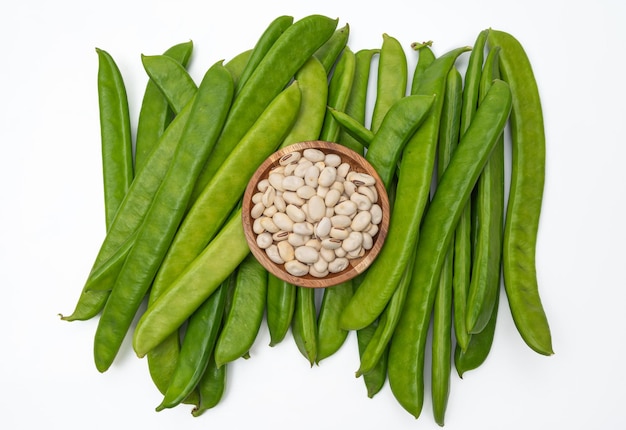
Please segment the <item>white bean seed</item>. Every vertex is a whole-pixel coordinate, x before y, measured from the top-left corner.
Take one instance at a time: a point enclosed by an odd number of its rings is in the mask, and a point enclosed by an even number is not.
[[[372,221],[372,223],[377,225],[381,223],[383,215],[381,206],[377,204],[373,204],[370,210],[372,217],[371,223]]]
[[[273,215],[272,219],[275,225],[281,230],[289,232],[293,231],[293,225],[294,223],[288,215],[282,212],[278,212]]]
[[[339,177],[346,178],[346,177],[348,173],[351,169],[351,167],[348,163],[344,162],[337,167],[337,173]]]
[[[278,250],[278,246],[274,244],[273,244],[266,248],[265,251],[270,260],[277,264],[282,264],[286,262],[281,258]]]
[[[295,248],[287,241],[280,241],[277,246],[280,257],[285,261],[290,261],[294,259],[295,257]]]
[[[315,235],[319,238],[323,238],[329,235],[332,225],[331,221],[329,217],[323,217],[315,227]]]
[[[260,217],[263,215],[263,211],[266,209],[262,202],[259,202],[255,204],[251,210],[251,217],[255,219]]]
[[[306,215],[302,209],[297,206],[293,204],[288,204],[286,208],[285,212],[293,222],[304,222],[306,218]]]
[[[359,211],[356,215],[352,220],[350,227],[354,231],[360,232],[366,229],[369,225],[371,221],[371,213],[368,211]]]
[[[285,270],[291,275],[300,277],[308,274],[309,270],[309,265],[304,264],[297,260],[292,260],[285,263]]]
[[[298,162],[301,158],[301,153],[298,151],[294,151],[289,153],[282,156],[279,161],[279,164],[285,166],[289,164]]]
[[[304,236],[311,236],[314,232],[313,226],[311,223],[304,221],[306,222],[297,222],[293,224],[293,232]]]
[[[325,154],[321,150],[312,148],[308,148],[303,151],[302,155],[308,160],[314,163],[316,162],[323,161],[325,158]]]
[[[296,194],[301,198],[305,200],[307,200],[316,195],[316,189],[308,185],[305,185],[296,190]]]
[[[295,258],[299,261],[306,264],[312,264],[316,262],[319,258],[319,254],[315,248],[306,245],[295,248]]]
[[[320,173],[318,180],[318,184],[321,186],[329,187],[335,182],[336,176],[336,168],[334,167],[326,166]]]
[[[331,217],[331,223],[333,227],[340,228],[345,228],[350,227],[352,220],[349,216],[345,215],[335,215]]]
[[[295,191],[297,190],[304,185],[304,179],[294,175],[288,175],[290,176],[285,176],[282,182],[282,186],[285,191]]]
[[[346,258],[336,258],[336,259],[329,263],[328,268],[329,272],[334,273],[338,273],[344,270],[348,267],[349,263],[348,259]]]
[[[268,178],[269,183],[275,190],[280,191],[285,191],[283,187],[282,186],[282,182],[284,178],[284,176],[282,173],[278,173],[274,172],[276,173],[271,173]]]
[[[341,164],[341,158],[338,154],[330,153],[325,155],[325,157],[324,161],[327,166],[336,167],[340,166]]]
[[[257,236],[257,245],[262,249],[266,249],[271,246],[273,242],[272,235],[271,233],[267,232],[263,232]]]
[[[308,210],[307,212],[313,222],[317,222],[321,220],[325,216],[326,212],[326,207],[323,199],[319,196],[315,195],[315,196],[311,197],[308,203]]]
[[[329,190],[324,199],[324,204],[325,202],[326,207],[333,207],[338,203],[342,193],[338,189],[334,188]]]
[[[365,195],[358,192],[355,192],[350,196],[350,200],[354,202],[355,203],[358,210],[363,211],[368,211],[372,206],[372,201],[366,196]]]
[[[304,182],[308,185],[312,187],[316,188],[318,184],[318,180],[320,172],[317,166],[313,165],[306,170],[304,177]]]
[[[335,209],[335,213],[341,215],[347,215],[349,216],[355,214],[357,210],[357,204],[350,200],[347,200],[337,204],[334,209]]]

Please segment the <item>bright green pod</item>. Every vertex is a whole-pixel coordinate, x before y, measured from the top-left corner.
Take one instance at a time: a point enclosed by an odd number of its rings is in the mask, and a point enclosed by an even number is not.
[[[347,45],[350,33],[350,28],[348,23],[346,25],[336,30],[332,35],[320,48],[316,50],[313,56],[320,61],[324,68],[327,75],[331,73],[332,68],[340,57],[344,49]]]
[[[348,331],[340,327],[339,322],[340,315],[353,293],[353,285],[351,280],[344,282],[324,289],[317,322],[318,330],[316,363],[320,363],[322,360],[331,356],[339,350],[344,343],[348,335]]]
[[[317,312],[315,302],[315,289],[306,287],[297,287],[296,296],[295,312],[292,324],[292,333],[294,341],[299,351],[308,361],[312,367],[316,360],[317,354],[317,327],[316,318]]]
[[[328,106],[341,111],[345,110],[349,97],[354,77],[355,67],[355,54],[351,51],[349,47],[346,47],[335,68],[330,79],[328,86]],[[326,112],[324,121],[320,135],[320,140],[333,142],[337,142],[340,130],[338,124],[334,118],[330,113]]]

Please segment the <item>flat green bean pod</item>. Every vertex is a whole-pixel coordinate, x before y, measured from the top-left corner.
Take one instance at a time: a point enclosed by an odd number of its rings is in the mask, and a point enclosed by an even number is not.
[[[424,352],[429,323],[442,266],[451,242],[455,226],[483,167],[508,120],[511,107],[511,93],[508,85],[502,81],[495,81],[476,113],[475,118],[454,152],[437,188],[422,223],[420,240],[417,244],[416,257],[412,279],[406,298],[405,309],[400,318],[390,346],[388,375],[392,392],[402,407],[417,418],[422,411],[424,392]]]
[[[328,76],[330,74],[333,67],[347,45],[350,33],[350,28],[348,23],[346,25],[336,30],[332,35],[312,56],[318,59],[323,66]]]
[[[316,318],[315,289],[297,286],[295,310],[292,326],[292,333],[294,341],[299,351],[308,361],[312,367],[316,360],[317,354],[317,338],[318,336]]]
[[[355,54],[351,51],[349,47],[345,47],[332,74],[328,88],[328,106],[341,111],[345,110],[350,94],[354,77],[355,69]],[[330,113],[326,112],[324,121],[319,138],[326,141],[337,142],[340,129],[338,123]]]
[[[218,368],[215,363],[214,357],[211,355],[209,362],[197,389],[200,397],[200,402],[192,411],[192,415],[196,417],[200,416],[206,411],[216,406],[221,400],[225,391],[227,371],[227,365],[225,364]]]
[[[166,55],[141,55],[142,63],[149,77],[163,93],[174,113],[177,114],[184,108],[186,104],[197,92],[197,85],[181,63]]]
[[[169,107],[168,101],[153,81],[149,79],[146,85],[138,118],[135,145],[135,170],[139,170],[144,164],[149,154],[158,142],[160,137],[173,118],[173,113]],[[193,45],[192,40],[172,46],[163,53],[163,55],[170,57],[179,62],[183,67],[187,66],[190,57],[193,49]]]
[[[133,348],[138,356],[142,357],[169,335],[179,328],[193,313],[221,284],[228,277],[250,252],[243,229],[241,217],[241,209],[239,209],[204,250],[159,297],[152,305],[148,307],[137,323],[133,337]]]
[[[501,31],[489,30],[488,42],[491,47],[501,46],[500,69],[504,80],[510,85],[513,96],[513,106],[511,118],[512,162],[511,180],[504,231],[503,254],[503,268],[505,289],[515,324],[520,334],[529,347],[538,353],[545,355],[553,354],[551,334],[544,308],[539,295],[536,268],[535,255],[545,176],[545,135],[541,102],[537,85],[529,59],[519,41],[509,34]]]
[[[353,292],[352,280],[347,281],[330,287],[323,290],[323,295],[317,320],[318,330],[316,364],[322,360],[329,357],[339,350],[344,343],[348,335],[348,331],[340,327],[339,318],[346,304],[352,296]]]

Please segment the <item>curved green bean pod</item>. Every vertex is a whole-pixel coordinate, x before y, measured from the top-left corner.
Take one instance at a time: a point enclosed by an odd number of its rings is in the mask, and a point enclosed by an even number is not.
[[[139,307],[150,286],[185,212],[192,189],[189,185],[197,176],[218,136],[227,115],[233,93],[233,85],[231,75],[220,62],[215,64],[206,72],[194,101],[187,126],[173,160],[145,216],[134,245],[131,249],[112,289],[99,321],[94,341],[94,357],[97,369],[102,372],[107,370],[112,363]]]
[[[132,139],[127,95],[125,85],[120,71],[114,60],[109,53],[101,49],[96,49],[98,57],[98,79],[97,83],[99,106],[104,192],[107,230],[111,225],[114,218],[133,180]]]
[[[340,137],[344,141],[346,141],[346,136],[350,136],[361,148],[369,146],[374,137],[374,133],[360,122],[345,112],[329,107],[327,109],[337,122],[341,128]]]
[[[355,52],[355,68],[353,81],[349,97],[344,110],[346,114],[355,120],[364,128],[367,107],[367,100],[372,59],[374,55],[381,51],[378,49],[363,49]],[[339,133],[338,140],[342,145],[352,149],[357,153],[364,154],[364,145],[354,138],[342,127]],[[333,116],[337,119],[334,113]]]
[[[417,241],[419,229],[423,213],[430,194],[431,182],[435,164],[439,125],[443,97],[436,97],[430,114],[407,143],[402,153],[396,197],[391,215],[387,239],[378,257],[368,269],[367,274],[344,311],[341,322],[343,327],[349,329],[358,329],[368,325],[381,314],[397,286]],[[415,93],[421,95],[443,94],[447,74],[460,54],[467,51],[467,46],[450,51],[437,59],[426,70]]]
[[[300,109],[297,117],[291,129],[281,145],[282,148],[294,143],[315,140],[319,138],[323,124],[325,115],[328,96],[328,84],[326,71],[320,62],[313,55],[301,68],[296,74],[295,78],[300,88],[301,94],[301,100]]]
[[[504,137],[501,136],[479,178],[474,193],[474,205],[476,225],[475,229],[476,235],[474,246],[472,271],[466,311],[466,326],[469,333],[473,334],[482,331],[490,319],[500,285],[502,244],[504,213]],[[498,65],[498,57],[499,47],[489,51],[481,78],[480,98],[484,97],[493,79],[499,78]]]
[[[237,85],[240,79],[244,69],[252,53],[252,49],[248,49],[232,57],[229,61],[224,64],[224,67],[230,72],[233,79],[233,84]]]
[[[289,83],[297,72],[317,49],[331,37],[337,25],[337,20],[318,15],[309,15],[293,23],[275,42],[235,98],[222,133],[206,165],[196,183],[192,199],[197,197],[219,169],[234,147],[256,121],[270,103]]]
[[[213,238],[241,198],[250,179],[259,165],[278,147],[294,122],[298,113],[301,99],[298,83],[294,82],[276,97],[242,139],[225,161],[223,165],[190,208],[175,235],[165,257],[162,261],[154,282],[156,289],[174,282],[179,275],[202,251]]]
[[[315,289],[311,288],[298,286],[296,289],[296,300],[294,316],[292,324],[292,335],[295,343],[299,351],[308,361],[312,367],[316,360],[317,352],[318,336],[316,318]]]
[[[229,310],[215,346],[214,356],[217,367],[240,358],[250,350],[259,331],[264,314],[267,297],[267,271],[256,259],[253,254],[249,254],[238,267]]]
[[[227,369],[228,365],[227,364],[217,367],[213,356],[211,356],[201,380],[199,381],[197,389],[199,394],[200,400],[198,405],[192,410],[192,414],[194,417],[198,417],[206,411],[216,406],[221,400],[225,391]]]
[[[156,409],[158,411],[176,406],[185,400],[190,393],[194,390],[205,371],[214,348],[221,326],[227,290],[225,285],[221,285],[193,314],[190,318],[186,328],[182,345],[172,377],[163,399]]]
[[[529,347],[538,353],[545,355],[553,354],[551,334],[546,315],[539,295],[536,271],[535,255],[545,176],[545,135],[541,103],[538,88],[530,62],[521,44],[511,35],[501,31],[489,30],[488,42],[491,47],[500,46],[500,69],[503,79],[510,85],[513,96],[513,106],[511,118],[512,160],[511,182],[504,231],[503,252],[504,285],[512,315],[518,331]]]
[[[383,42],[380,50],[377,79],[376,96],[371,119],[370,129],[376,134],[385,116],[392,105],[406,95],[408,76],[408,68],[406,56],[403,48],[397,39],[385,33],[383,36]]]
[[[456,224],[480,173],[507,122],[511,108],[511,92],[508,85],[502,81],[495,81],[476,113],[475,117],[453,154],[447,168],[444,173],[422,222],[421,236],[417,246],[413,275],[406,299],[405,310],[401,316],[390,346],[388,375],[392,392],[402,407],[417,418],[420,414],[423,405],[424,387],[424,351],[431,313],[443,262],[449,248]]]
[[[288,28],[293,24],[294,18],[291,16],[283,15],[274,19],[263,32],[255,45],[243,70],[235,88],[235,94],[237,94],[245,84],[273,45],[284,32]]]
[[[160,137],[172,119],[173,115],[171,111],[167,100],[153,81],[149,79],[146,85],[138,118],[135,145],[135,170],[138,171],[145,163],[149,154],[158,142]],[[193,49],[193,45],[192,40],[172,46],[163,53],[163,55],[170,57],[179,62],[183,67],[187,66],[190,57]]]
[[[346,304],[352,296],[353,292],[353,282],[350,280],[324,289],[317,322],[318,330],[316,363],[318,364],[324,359],[329,357],[339,350],[344,343],[348,335],[348,331],[340,327],[339,322],[339,318]]]
[[[500,292],[498,291],[489,321],[485,327],[480,333],[472,334],[468,345],[464,350],[457,344],[454,357],[455,367],[460,378],[468,371],[474,370],[484,363],[491,349],[495,331],[499,304]]]
[[[235,269],[248,254],[249,250],[243,229],[241,218],[241,208],[233,216],[204,250],[157,299],[152,305],[148,307],[138,322],[133,337],[133,348],[138,356],[142,357],[170,334],[179,328],[191,315],[220,285]]]
[[[284,281],[272,274],[268,272],[267,300],[266,309],[266,317],[270,338],[270,346],[275,346],[283,340],[288,332],[292,322],[295,308],[296,292],[296,286],[288,282]]]
[[[454,242],[454,257],[453,292],[455,337],[461,348],[465,349],[470,341],[470,337],[466,322],[467,298],[471,280],[472,252],[473,245],[472,240],[472,204],[470,200],[463,212],[456,228]],[[478,34],[469,57],[467,69],[465,73],[461,114],[461,124],[460,135],[464,134],[472,119],[478,105],[479,89],[482,71],[487,32],[483,31]]]
[[[355,54],[346,46],[332,74],[328,88],[328,106],[341,111],[345,110],[349,97],[354,77],[355,67]],[[333,142],[337,142],[340,129],[338,123],[330,113],[326,112],[324,121],[320,135],[321,140]]]
[[[420,86],[420,82],[426,69],[432,64],[436,58],[431,48],[432,42],[428,42],[424,43],[413,43],[412,48],[418,52],[418,58],[417,62],[415,66],[411,84],[411,94],[416,94],[417,90]]]
[[[318,59],[325,69],[327,75],[329,75],[333,67],[342,53],[348,42],[350,32],[350,28],[348,24],[335,30],[331,37],[319,48],[315,52],[313,56]]]
[[[368,397],[372,398],[381,390],[385,383],[387,378],[387,360],[388,346],[381,353],[380,357],[376,362],[372,369],[362,375],[363,380],[366,388]],[[378,324],[378,320],[375,320],[373,323],[362,329],[357,330],[357,341],[359,353],[361,359],[366,349],[371,342],[374,335],[377,330]]]
[[[142,63],[146,72],[150,78],[159,88],[163,88],[162,92],[175,114],[180,113],[190,99],[196,94],[198,87],[182,64],[169,56],[163,55],[141,55]]]

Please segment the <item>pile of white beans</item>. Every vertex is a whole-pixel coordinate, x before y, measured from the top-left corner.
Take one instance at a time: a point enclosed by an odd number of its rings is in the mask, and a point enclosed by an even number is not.
[[[268,177],[258,182],[257,191],[253,194],[251,214],[257,245],[264,250],[271,261],[284,267],[289,274],[300,277],[308,274],[321,279],[331,273],[339,273],[348,268],[351,259],[362,257],[372,247],[382,219],[382,209],[378,202],[378,193],[375,187],[375,178],[369,174],[355,171],[335,153],[325,153],[318,149],[309,148],[302,151],[290,152],[279,159],[278,165],[269,172]]]

